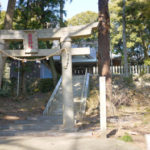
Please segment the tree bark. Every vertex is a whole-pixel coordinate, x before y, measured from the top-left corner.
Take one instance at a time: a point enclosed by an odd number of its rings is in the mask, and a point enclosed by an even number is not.
[[[6,14],[4,24],[4,29],[8,29],[6,30],[12,29],[13,21],[14,12],[15,8],[16,0],[9,0]]]
[[[64,26],[63,19],[63,13],[64,5],[64,1],[61,0],[60,3],[60,27],[63,27]]]
[[[142,32],[141,30],[140,35],[142,40],[142,44],[144,52],[144,59],[148,59],[149,58],[148,51],[148,46],[150,45],[146,44],[146,43],[142,33]]]
[[[0,90],[2,86],[2,82],[3,74],[5,59],[7,59],[1,55],[1,52],[0,55]],[[5,44],[4,40],[0,40],[0,50],[3,50],[5,45],[3,44]]]
[[[50,70],[51,68],[53,80],[53,85],[55,86],[57,83],[58,75],[56,70],[55,63],[53,59],[53,57],[50,57],[48,62],[45,62],[45,63]],[[49,42],[49,41],[46,42],[47,48],[51,48],[52,47]]]
[[[123,0],[123,46],[124,60],[124,76],[127,77],[129,76],[128,69],[128,57],[127,53],[126,40],[126,21],[125,10],[125,6],[126,2],[127,1]]]
[[[21,62],[21,73],[20,82],[21,80],[20,85],[20,93],[21,95],[25,95],[26,93],[26,84],[25,71],[25,63],[23,62]]]
[[[48,61],[44,61],[44,64],[51,70],[53,79],[53,85],[56,86],[58,79],[58,75],[55,67],[55,63],[52,57],[48,59],[50,60]]]
[[[9,0],[7,10],[5,17],[4,25],[4,29],[8,30],[11,29],[12,29],[13,19],[15,7],[16,0]],[[1,60],[0,64],[1,62],[0,67],[0,90],[2,87],[2,81],[4,69],[5,64],[6,60],[6,57],[2,57],[1,53],[0,56],[0,62]],[[2,47],[4,48],[0,50],[3,50],[5,49],[8,48],[8,43],[5,43],[5,47]]]
[[[149,58],[148,51],[149,50],[147,45],[147,48],[146,46],[145,46],[143,46],[144,50],[144,59],[148,59]]]
[[[106,78],[107,99],[110,100],[111,100],[112,91],[112,87],[111,82],[112,82],[110,68],[110,30],[110,20],[108,6],[108,0],[99,0],[99,4],[98,2],[99,8],[99,18],[98,35],[98,63],[99,75],[101,76],[105,76]]]

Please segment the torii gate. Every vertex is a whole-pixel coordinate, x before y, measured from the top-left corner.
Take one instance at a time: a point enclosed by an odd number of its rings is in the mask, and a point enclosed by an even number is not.
[[[63,105],[63,124],[65,129],[73,129],[74,127],[74,117],[73,100],[72,79],[72,55],[89,55],[90,53],[90,49],[88,48],[71,48],[71,39],[74,38],[90,36],[92,32],[93,29],[97,29],[98,24],[97,22],[85,25],[75,26],[60,28],[36,30],[1,30],[0,33],[0,50],[2,50],[10,56],[21,57],[39,56],[38,57],[44,56],[48,56],[58,51],[60,51],[60,48],[51,49],[51,50],[47,49],[41,50],[43,49],[38,49],[38,40],[59,40],[61,43],[63,49],[67,49],[65,50],[68,52],[62,51],[61,55],[62,57],[62,77]],[[24,50],[5,50],[4,47],[5,41],[9,41],[7,40],[14,41],[19,40],[23,41]],[[2,57],[0,57],[0,62],[2,62],[2,58],[5,55],[0,54]],[[66,66],[67,63],[67,68]]]

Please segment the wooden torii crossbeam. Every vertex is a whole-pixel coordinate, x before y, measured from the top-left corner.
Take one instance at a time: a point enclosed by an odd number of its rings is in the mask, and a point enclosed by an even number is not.
[[[93,29],[97,29],[98,24],[97,22],[85,25],[75,26],[60,28],[36,30],[1,30],[0,33],[0,50],[4,51],[8,54],[12,56],[19,57],[25,57],[36,56],[38,57],[43,56],[47,56],[56,52],[60,50],[60,48],[48,49],[39,49],[38,46],[38,40],[59,40],[61,43],[62,48],[66,49],[67,52],[63,51],[62,52],[61,54],[62,58],[62,77],[63,105],[63,120],[64,128],[68,130],[73,129],[74,127],[74,105],[73,100],[72,79],[72,55],[89,55],[90,53],[90,49],[88,48],[71,48],[71,39],[76,38],[82,37],[86,37],[91,35]],[[23,41],[23,45],[24,49],[22,50],[6,50],[4,45],[5,41]],[[0,54],[0,62],[2,62],[2,57],[4,57],[4,55]],[[67,68],[66,66],[67,63]]]

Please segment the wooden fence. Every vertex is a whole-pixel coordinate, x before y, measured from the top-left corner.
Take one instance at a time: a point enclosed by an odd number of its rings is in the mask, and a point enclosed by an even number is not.
[[[140,65],[135,65],[133,66],[129,66],[128,68],[129,74],[133,74],[134,75],[143,73],[148,74],[150,74],[150,66]],[[111,67],[110,67],[112,74],[124,74],[124,66],[113,66]]]
[[[132,65],[134,66],[129,66],[128,68],[129,74],[137,75],[142,73],[149,74],[150,74],[150,66],[140,65]],[[89,67],[80,69],[75,69],[73,70],[73,74],[78,75],[80,75],[85,74],[85,70],[87,70],[88,73],[93,74],[98,74],[98,67],[94,66],[93,67]],[[111,73],[115,75],[116,74],[120,75],[124,74],[124,66],[112,66],[110,67]]]

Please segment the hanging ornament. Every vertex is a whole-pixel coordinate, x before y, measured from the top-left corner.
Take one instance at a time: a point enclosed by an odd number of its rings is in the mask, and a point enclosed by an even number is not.
[[[27,61],[27,59],[23,59],[22,62],[26,63]]]
[[[49,57],[46,57],[46,60],[49,60]]]
[[[36,60],[36,63],[41,63],[41,61],[40,60]]]

